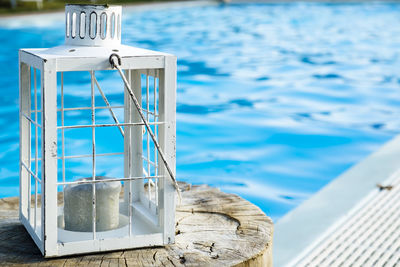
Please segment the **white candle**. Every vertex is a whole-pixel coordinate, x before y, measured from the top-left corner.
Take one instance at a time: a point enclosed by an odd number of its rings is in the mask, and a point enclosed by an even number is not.
[[[92,199],[92,184],[76,184],[66,186],[64,192],[64,211],[65,229],[72,231],[90,232],[93,228]],[[105,231],[115,229],[119,226],[119,197],[121,189],[121,183],[117,181],[113,182],[100,182],[95,184],[96,192],[96,231]],[[96,177],[96,180],[108,179],[104,177]],[[90,180],[93,178],[86,178],[80,180]]]

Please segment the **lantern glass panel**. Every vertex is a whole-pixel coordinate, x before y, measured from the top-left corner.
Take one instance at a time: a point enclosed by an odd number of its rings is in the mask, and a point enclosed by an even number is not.
[[[25,152],[25,157],[21,158],[21,175],[25,178],[24,189],[27,194],[27,198],[25,198],[25,205],[21,206],[21,213],[31,225],[31,231],[40,236],[42,235],[41,206],[42,166],[41,155],[42,151],[41,147],[42,143],[41,134],[42,121],[41,102],[42,89],[41,84],[41,74],[40,70],[21,63],[21,67],[25,73],[23,82],[21,82],[24,86],[23,90],[24,100],[21,109],[21,129],[24,133],[21,137],[21,143],[23,143],[23,152]]]
[[[130,235],[160,233],[159,222],[159,199],[158,187],[160,182],[158,168],[158,153],[152,140],[140,121],[134,118],[135,111],[131,102],[129,111],[123,104],[127,102],[126,97],[121,93],[123,85],[120,81],[109,83],[108,79],[104,79],[111,71],[101,71],[88,74],[84,72],[63,73],[58,75],[58,83],[59,93],[57,106],[58,110],[58,173],[58,187],[60,203],[58,210],[58,240],[63,243],[99,239],[125,237]],[[152,131],[158,138],[158,91],[159,85],[158,70],[144,70],[139,72],[138,79],[129,81],[140,87],[142,110],[151,126]],[[132,159],[134,150],[140,151],[142,164],[135,166],[124,166],[126,160]],[[87,93],[77,93],[75,85],[68,82],[67,77],[75,81],[80,81],[80,88]],[[123,194],[121,189],[103,191],[103,187],[114,187],[124,187],[126,196],[120,200],[119,196]],[[93,176],[97,179],[114,180],[110,182],[93,183]],[[84,195],[74,195],[75,199],[70,197],[71,192],[85,191]],[[76,94],[80,98],[79,105],[74,100]],[[107,203],[103,194],[109,194],[113,191],[114,196],[107,195]],[[82,220],[74,222],[74,217],[80,216]],[[74,106],[70,108],[69,101],[74,102]],[[110,222],[118,216],[117,222]],[[114,200],[114,206],[108,205]],[[82,179],[85,183],[77,184]],[[129,191],[133,192],[129,198]],[[115,210],[119,210],[116,217]],[[77,227],[78,222],[82,228]],[[92,92],[88,96],[87,91]],[[76,188],[87,188],[82,190]]]

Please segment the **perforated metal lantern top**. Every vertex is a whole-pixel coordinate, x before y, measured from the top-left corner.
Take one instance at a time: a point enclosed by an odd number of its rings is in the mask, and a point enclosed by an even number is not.
[[[115,52],[122,58],[135,56],[140,57],[144,60],[136,63],[135,68],[144,68],[148,67],[148,63],[142,64],[143,61],[155,61],[154,62],[158,69],[164,67],[164,56],[169,56],[169,54],[130,46],[121,44],[121,30],[122,6],[94,5],[88,5],[70,4],[65,6],[65,44],[54,47],[42,49],[29,49],[29,53],[33,53],[41,58],[48,60],[53,59],[57,60],[57,71],[78,71],[90,69],[93,70],[101,70],[110,69],[109,56]],[[129,69],[134,68],[128,60],[122,60],[122,69]]]
[[[65,29],[65,45],[90,46],[100,46],[121,45],[121,6],[91,5],[67,5],[65,9],[66,26]]]

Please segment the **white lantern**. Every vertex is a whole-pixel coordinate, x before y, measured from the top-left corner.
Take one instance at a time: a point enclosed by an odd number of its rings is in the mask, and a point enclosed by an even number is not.
[[[19,53],[20,81],[20,219],[44,256],[48,257],[170,244],[174,242],[175,230],[175,192],[177,188],[175,179],[176,85],[176,57],[168,54],[121,45],[121,6],[66,5],[66,24],[65,45],[47,49],[21,49]],[[79,90],[90,95],[90,105],[68,107],[68,101],[64,101],[68,87],[67,72],[75,72],[74,76],[87,75],[89,82]],[[107,70],[110,75],[121,74],[122,80],[113,87],[119,87],[121,98],[120,105],[113,105],[95,75],[102,70]],[[95,150],[100,138],[95,134],[102,129],[114,129],[115,135],[107,134],[108,140],[121,138],[121,151],[103,152]],[[98,162],[102,157],[119,157],[121,177],[100,177],[97,171],[100,166]],[[89,138],[81,137],[83,141],[90,144],[83,153],[74,154],[76,142],[69,142],[66,134],[84,129],[90,132]],[[82,166],[89,166],[81,175],[71,174],[67,160],[82,160]],[[99,112],[107,112],[113,122],[102,122],[97,119]],[[84,114],[88,115],[88,119],[78,119]],[[67,118],[79,116],[75,121]],[[118,120],[118,114],[124,117]]]

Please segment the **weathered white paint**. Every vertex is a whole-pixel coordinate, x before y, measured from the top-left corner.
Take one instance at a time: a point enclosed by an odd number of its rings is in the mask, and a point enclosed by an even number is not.
[[[143,162],[142,158],[143,152],[143,145],[142,147],[143,140],[142,127],[131,127],[131,140],[137,140],[133,144],[131,141],[131,146],[132,152],[130,166],[131,166],[130,173],[131,176],[143,176]],[[132,86],[133,92],[138,99],[142,100],[142,91],[141,78],[139,72],[136,70],[130,70],[130,76],[131,78],[130,83]],[[131,184],[132,202],[140,201],[140,196],[142,191],[144,190],[143,185],[143,181],[133,181]],[[131,117],[132,123],[141,123],[141,120],[139,114],[136,110],[132,100],[127,92],[126,87],[124,92],[129,100],[129,104],[131,113]]]
[[[43,229],[42,234],[42,239],[44,242],[44,252],[45,256],[53,256],[57,255],[57,208],[57,123],[57,77],[54,60],[43,61],[42,84],[42,136],[41,140],[42,154],[42,181],[41,185],[42,199],[42,225]]]
[[[87,71],[88,69],[99,70],[110,70],[112,69],[109,63],[109,55],[116,52],[122,58],[127,59],[122,61],[121,69],[155,69],[164,68],[164,57],[169,54],[153,52],[149,50],[139,49],[121,45],[116,49],[112,48],[96,47],[70,46],[63,46],[47,49],[22,49],[22,50],[21,61],[26,63],[36,68],[41,68],[40,63],[41,60],[45,60],[54,59],[56,62],[56,72],[69,71]]]
[[[166,67],[160,71],[160,82],[159,99],[160,121],[165,121],[165,124],[159,126],[159,139],[161,148],[165,151],[167,161],[172,168],[173,173],[176,173],[175,165],[176,157],[176,77],[176,56],[166,56],[165,60],[166,64]],[[173,182],[169,179],[163,179],[159,181],[160,219],[160,223],[164,228],[164,243],[174,243],[175,233],[174,228],[175,220],[175,190]],[[168,175],[166,169],[161,161],[159,161],[159,166],[160,174],[165,176]]]
[[[47,257],[148,246],[159,246],[174,242],[175,228],[175,189],[162,161],[158,159],[158,153],[153,156],[148,153],[143,154],[143,122],[130,97],[124,89],[124,121],[120,122],[114,118],[114,124],[96,124],[94,109],[106,108],[113,114],[112,109],[122,107],[107,105],[106,94],[101,94],[105,103],[92,103],[92,107],[80,107],[68,108],[61,104],[61,109],[57,109],[57,72],[74,71],[90,72],[92,79],[92,101],[95,86],[100,87],[100,83],[95,78],[95,70],[112,70],[109,61],[110,54],[117,53],[121,58],[121,66],[137,99],[142,100],[141,74],[146,74],[147,87],[152,86],[148,83],[150,76],[155,77],[153,88],[158,88],[158,102],[152,111],[149,104],[143,104],[142,108],[149,118],[154,115],[154,119],[148,123],[153,129],[171,170],[175,175],[175,149],[176,57],[168,54],[121,45],[116,40],[120,39],[120,27],[115,23],[116,35],[110,40],[85,39],[78,42],[80,30],[85,28],[79,24],[80,15],[83,11],[78,14],[79,7],[87,11],[88,6],[67,6],[68,12],[76,13],[75,38],[71,42],[72,34],[71,23],[68,29],[69,33],[65,45],[47,49],[21,49],[20,54],[21,156],[20,154],[21,204],[20,216],[22,222],[46,258]],[[109,182],[124,182],[124,197],[120,205],[120,217],[127,218],[127,224],[111,231],[103,231],[81,232],[81,234],[68,233],[57,220],[64,220],[63,211],[57,205],[57,188],[65,188],[69,185],[83,183],[65,181],[65,158],[74,158],[93,157],[93,178],[85,182],[94,187],[97,182],[94,178],[95,174],[96,157],[124,154],[124,177],[110,177]],[[118,151],[110,153],[96,154],[95,141],[90,152],[83,155],[64,155],[66,144],[62,139],[62,151],[57,151],[57,133],[67,129],[91,128],[94,141],[96,127],[118,127],[124,138],[124,152]],[[42,177],[38,177],[30,168],[30,125],[37,127],[41,131],[42,141],[40,145],[42,154],[37,157],[41,161]],[[30,66],[40,70],[41,76],[42,110],[31,110],[30,99]],[[57,112],[61,111],[62,117],[65,110],[79,110],[92,113],[91,125],[64,125],[63,118],[61,124],[57,126]],[[36,211],[39,220],[30,220],[29,195],[29,180],[34,176],[41,186],[41,210]],[[93,213],[91,218],[96,218],[96,190],[92,190],[93,209],[87,212]],[[31,114],[42,114],[41,124],[30,118]],[[143,188],[144,182],[157,191],[154,195]],[[106,7],[94,7],[101,16]],[[146,148],[153,147],[156,151],[154,142],[149,139]],[[59,183],[57,178],[58,170],[62,170],[63,176]],[[147,162],[147,171],[143,172],[143,161]],[[146,102],[152,100],[147,89]],[[61,166],[56,165],[58,160],[62,160]],[[111,15],[117,11],[109,9]],[[93,230],[97,224],[93,220]],[[86,23],[88,17],[82,16]],[[72,20],[71,15],[65,17]],[[155,93],[153,102],[157,99]],[[59,99],[65,99],[62,94]],[[119,131],[117,138],[121,138]]]

